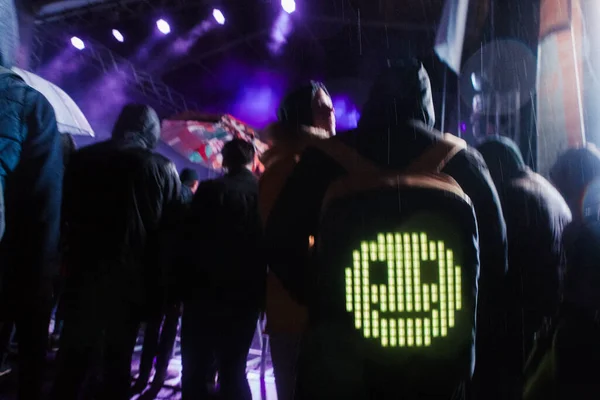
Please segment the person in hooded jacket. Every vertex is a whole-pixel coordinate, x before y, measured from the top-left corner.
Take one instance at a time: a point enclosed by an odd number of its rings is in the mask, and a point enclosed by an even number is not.
[[[573,220],[577,221],[581,221],[588,217],[599,214],[600,208],[600,151],[592,144],[588,144],[584,147],[569,149],[559,156],[556,162],[550,170],[550,179],[564,197],[572,212]]]
[[[11,71],[19,42],[16,12],[13,0],[0,0],[0,247],[0,320],[15,323],[20,344],[18,357],[19,369],[19,399],[38,399],[41,395],[42,382],[48,338],[48,331],[52,302],[52,280],[58,271],[60,227],[60,208],[62,191],[63,159],[60,137],[53,108],[44,96],[29,86],[16,74]],[[6,229],[2,237],[2,226]]]
[[[507,372],[513,382],[518,382],[527,356],[532,349],[534,336],[544,321],[554,316],[559,305],[561,283],[565,265],[564,250],[562,240],[563,230],[571,220],[571,211],[559,192],[544,178],[527,167],[517,146],[511,139],[504,137],[489,138],[477,148],[486,162],[499,194],[507,227],[509,268],[507,305],[510,341],[506,343]]]
[[[265,171],[259,180],[259,205],[264,225],[268,224],[270,210],[296,164],[301,152],[313,141],[327,139],[335,134],[335,115],[331,99],[324,85],[319,82],[310,82],[309,84],[299,87],[284,98],[278,110],[278,122],[268,127],[267,133],[272,144],[271,148],[264,154],[261,160],[265,166]],[[267,294],[266,301],[267,331],[269,335],[278,399],[289,400],[293,398],[295,375],[295,367],[302,333],[307,321],[307,310],[297,303],[283,287],[281,283],[274,274],[270,273],[267,278]]]
[[[441,138],[441,134],[433,129],[435,118],[429,78],[422,64],[415,60],[403,60],[390,64],[374,83],[357,129],[328,140],[341,140],[347,145],[357,150],[360,155],[384,167],[400,170],[407,166]],[[310,254],[306,239],[317,234],[321,206],[324,194],[331,182],[346,173],[343,168],[316,148],[308,147],[288,180],[271,210],[266,229],[266,237],[270,270],[280,279],[284,287],[305,305],[312,295],[305,290],[306,268],[309,264]],[[507,268],[506,241],[506,230],[499,199],[485,163],[477,151],[469,148],[455,155],[447,164],[443,171],[454,178],[473,202],[479,225],[481,272],[479,286],[479,310],[477,340],[478,350],[477,367],[482,380],[498,385],[493,376],[496,358],[494,349],[499,339],[493,334],[499,321],[492,317],[500,307],[502,290]],[[483,384],[491,394],[495,393],[494,387]]]
[[[65,320],[58,358],[59,368],[51,398],[63,400],[76,399],[91,364],[96,345],[102,345],[104,358],[102,374],[103,380],[101,398],[117,400],[129,398],[131,361],[140,321],[148,316],[149,310],[156,310],[166,297],[163,279],[165,272],[160,262],[163,233],[172,230],[180,213],[179,178],[173,163],[153,151],[159,141],[160,123],[157,114],[151,107],[139,104],[129,104],[124,107],[115,124],[111,139],[79,150],[71,158],[65,177],[63,209],[65,251],[66,285],[63,296]]]

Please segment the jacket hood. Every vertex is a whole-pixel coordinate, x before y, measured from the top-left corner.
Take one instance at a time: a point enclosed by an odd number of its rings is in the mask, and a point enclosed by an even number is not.
[[[524,161],[520,150],[515,142],[506,137],[499,136],[488,139],[477,147],[483,157],[487,165],[493,180],[498,187],[508,181],[522,176],[524,172],[528,169]]]
[[[329,96],[329,93],[323,84],[312,80],[310,83],[302,86],[287,94],[281,103],[277,111],[277,117],[279,122],[291,126],[314,126],[312,102],[318,90],[321,89]]]
[[[112,136],[113,140],[121,141],[141,146],[150,149],[154,149],[158,143],[160,136],[160,120],[155,110],[149,106],[141,104],[130,104],[125,106],[121,112],[113,129]]]
[[[0,0],[0,66],[4,67],[9,69],[13,67],[19,44],[19,39],[17,17],[15,6],[13,0]]]
[[[560,156],[550,171],[550,178],[559,191],[563,196],[571,209],[574,218],[582,216],[584,211],[588,207],[600,204],[600,151],[594,146],[589,143],[586,147],[568,150]]]
[[[370,129],[374,127],[396,127],[410,121],[420,121],[432,129],[435,124],[435,115],[430,82],[428,74],[423,65],[418,60],[410,59],[396,62],[388,62],[388,66],[376,80],[372,88],[368,99],[363,108],[362,116],[359,122],[359,129],[365,128]]]

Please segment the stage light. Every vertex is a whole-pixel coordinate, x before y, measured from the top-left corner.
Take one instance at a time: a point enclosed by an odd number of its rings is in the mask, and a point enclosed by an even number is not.
[[[170,33],[171,31],[170,25],[163,19],[159,19],[156,23],[157,27],[161,33],[165,34],[165,35]]]
[[[113,28],[112,33],[116,40],[122,43],[123,41],[124,43],[124,37],[121,32]]]
[[[225,18],[222,12],[218,9],[214,9],[213,12],[213,16],[217,23],[221,25],[224,25],[225,21]]]
[[[81,50],[85,49],[85,45],[83,41],[80,38],[76,37],[72,37],[71,39],[71,43],[76,49]]]
[[[288,13],[289,14],[293,13],[296,9],[296,4],[294,0],[281,0],[281,5],[284,11]]]

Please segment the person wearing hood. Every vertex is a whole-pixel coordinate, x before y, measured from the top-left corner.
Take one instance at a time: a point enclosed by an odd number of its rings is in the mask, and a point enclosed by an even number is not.
[[[44,96],[29,86],[16,74],[11,71],[19,43],[17,17],[13,0],[0,0],[0,192],[0,305],[0,319],[4,322],[15,323],[19,339],[19,399],[38,399],[41,395],[48,336],[48,331],[52,302],[52,280],[58,271],[60,227],[60,208],[62,191],[63,159],[60,137],[53,108]]]
[[[565,261],[562,236],[564,229],[571,220],[571,211],[559,192],[544,178],[527,167],[517,146],[511,139],[504,137],[495,137],[487,140],[478,147],[489,169],[499,194],[507,226],[509,267],[507,304],[510,341],[506,344],[507,368],[508,378],[515,383],[519,381],[525,360],[532,348],[535,334],[544,321],[554,316],[557,310],[560,299],[560,290]]]
[[[421,63],[415,60],[402,60],[389,64],[373,85],[357,129],[328,140],[340,140],[355,150],[363,157],[384,168],[403,170],[442,137],[440,132],[434,130],[435,117],[429,77]],[[307,267],[311,252],[306,240],[318,232],[319,212],[325,192],[331,183],[347,173],[342,166],[314,147],[309,147],[304,152],[301,159],[288,180],[270,214],[266,229],[266,239],[268,248],[270,269],[281,281],[284,287],[305,304],[310,301],[310,293],[306,293]],[[479,153],[470,147],[456,154],[446,165],[442,171],[455,179],[472,201],[476,212],[480,239],[481,276],[479,283],[478,322],[485,321],[478,328],[477,336],[478,354],[477,365],[493,383],[494,348],[498,339],[493,334],[499,321],[491,316],[498,310],[507,267],[506,250],[506,230],[498,196],[486,166]]]
[[[284,98],[277,113],[278,121],[267,129],[268,140],[273,144],[261,159],[266,168],[259,182],[259,203],[263,224],[267,224],[270,210],[296,164],[298,159],[304,148],[314,141],[326,139],[335,134],[335,115],[329,94],[323,83],[311,82],[294,90]],[[267,279],[266,313],[267,317],[267,331],[270,336],[270,343],[278,400],[292,400],[295,376],[294,372],[301,336],[307,320],[306,309],[293,300],[273,273],[269,273]]]
[[[588,144],[584,147],[569,149],[559,156],[556,162],[550,170],[550,178],[552,182],[563,196],[570,208],[574,219],[580,221],[590,216],[599,214],[600,210],[600,151],[592,144]]]
[[[173,162],[154,152],[160,136],[160,121],[155,111],[149,105],[129,104],[124,107],[115,124],[111,139],[82,149],[72,155],[65,176],[63,207],[66,283],[63,301],[65,319],[58,358],[59,370],[51,398],[63,400],[76,399],[90,366],[95,346],[101,343],[104,349],[103,376],[103,399],[129,399],[131,361],[140,321],[164,302],[166,295],[164,285],[165,268],[159,260],[163,260],[161,249],[165,232],[173,229],[181,212],[179,178]]]

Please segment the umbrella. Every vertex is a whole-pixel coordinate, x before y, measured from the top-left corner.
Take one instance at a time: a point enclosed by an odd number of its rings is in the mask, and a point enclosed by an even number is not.
[[[92,128],[81,110],[70,96],[57,86],[35,74],[15,67],[11,69],[17,74],[29,85],[41,93],[50,103],[53,107],[55,112],[58,128],[61,133],[86,136],[95,136]]]
[[[217,171],[222,170],[222,158],[221,151],[225,143],[235,138],[240,138],[252,143],[256,150],[255,168],[256,172],[261,172],[265,169],[258,159],[269,147],[258,138],[255,130],[245,123],[228,114],[206,114],[195,112],[187,112],[164,120],[162,126],[161,138],[179,153],[191,161]]]

